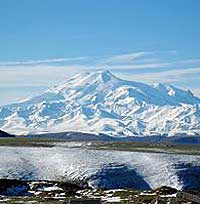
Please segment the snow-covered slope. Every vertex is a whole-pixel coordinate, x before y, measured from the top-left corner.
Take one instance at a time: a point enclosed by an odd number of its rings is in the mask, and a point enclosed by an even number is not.
[[[196,97],[189,91],[182,90],[170,85],[164,84],[149,85],[142,83],[123,80],[118,78],[108,71],[87,73],[76,75],[63,83],[51,88],[41,95],[18,103],[0,107],[0,128],[18,134],[25,133],[50,132],[73,131],[80,131],[98,133],[104,133],[115,136],[151,135],[168,134],[166,135],[185,134],[200,134],[200,99]]]
[[[121,188],[150,189],[154,189],[163,186],[168,186],[180,189],[200,189],[200,156],[172,154],[144,153],[134,152],[112,151],[102,151],[78,148],[57,147],[49,148],[25,147],[0,147],[0,178],[5,178],[25,180],[50,180],[61,181],[65,180],[87,182],[92,188]]]

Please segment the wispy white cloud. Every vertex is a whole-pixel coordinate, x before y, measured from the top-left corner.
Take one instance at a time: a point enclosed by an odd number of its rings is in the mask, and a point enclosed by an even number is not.
[[[200,63],[200,58],[193,58],[191,59],[186,59],[175,62],[173,63],[186,64],[191,64],[196,63]]]
[[[60,66],[40,65],[36,65],[27,67],[26,65],[22,65],[18,66],[9,66],[0,68],[0,86],[51,86],[64,80],[65,80],[72,75],[77,73],[78,72],[83,71],[88,69],[88,67],[79,65],[65,66]]]
[[[136,79],[140,81],[157,82],[175,82],[184,80],[188,80],[189,75],[191,78],[191,75],[193,79],[200,79],[200,75],[197,74],[200,74],[200,67],[197,68],[183,69],[168,70],[166,71],[161,71],[150,73],[142,73],[144,74],[136,73],[130,74],[125,78],[134,79],[134,80]],[[121,75],[125,75],[123,74],[121,73]]]
[[[33,65],[44,64],[55,63],[70,62],[79,61],[87,59],[87,57],[76,57],[72,58],[55,58],[47,59],[39,60],[35,60],[19,61],[12,61],[0,62],[0,66],[11,66],[28,65]]]
[[[107,57],[103,58],[102,63],[117,64],[125,64],[143,62],[148,62],[158,61],[162,60],[163,57],[170,56],[175,56],[177,55],[177,51],[175,50],[167,50],[163,51],[147,51],[133,52],[122,54],[118,54],[110,56],[105,56]]]
[[[194,94],[198,97],[200,97],[200,88],[193,88],[191,89]]]
[[[152,63],[136,64],[123,64],[109,65],[109,68],[113,70],[125,70],[123,71],[130,70],[146,69],[153,68],[162,68],[170,65],[170,63],[164,62],[162,63]]]
[[[153,53],[151,52],[135,52],[131,53],[123,54],[111,56],[107,58],[102,62],[106,63],[134,63],[135,60],[143,58],[147,55]]]
[[[123,78],[125,78],[132,81],[140,81],[146,83],[166,83],[173,84],[175,85],[183,88],[192,90],[197,96],[200,96],[200,83],[198,83],[200,80],[200,67],[196,67],[198,68],[182,69],[178,69],[163,71],[143,73],[142,74],[136,73],[127,74],[119,73],[119,77],[120,76]]]
[[[95,63],[88,64],[84,62],[90,61],[90,57],[59,58],[40,60],[21,61],[15,62],[1,62],[0,73],[0,86],[15,85],[50,85],[54,84],[66,79],[69,76],[78,72],[101,70],[105,69],[109,69],[117,74],[122,74],[125,76],[131,77],[141,81],[166,81],[170,82],[174,81],[181,80],[183,75],[185,76],[190,74],[199,72],[199,68],[193,68],[189,66],[195,63],[200,63],[200,59],[188,59],[169,61],[156,60],[156,58],[147,58],[148,54],[152,56],[155,52],[136,52],[123,55],[97,57]],[[142,59],[142,62],[127,63],[135,59]],[[113,62],[113,58],[115,63],[112,63],[108,65],[105,63],[105,60]],[[71,65],[65,64],[63,66],[62,62],[68,62],[69,60]],[[143,63],[145,59],[149,59],[148,60]],[[53,64],[60,62],[62,64]],[[77,63],[78,60],[82,63]],[[140,72],[134,72],[140,70]]]
[[[117,75],[122,75],[126,78],[137,81],[150,82],[162,82],[175,83],[179,82],[184,84],[184,81],[188,81],[192,79],[197,80],[199,79],[200,68],[200,59],[181,59],[177,60],[173,58],[173,55],[177,55],[177,51],[171,50],[161,53],[161,55],[171,55],[163,59],[160,55],[160,52],[155,51],[149,52],[146,51],[142,52],[133,52],[125,54],[108,56],[85,57],[63,58],[59,58],[39,60],[35,60],[12,62],[0,62],[0,87],[7,86],[50,86],[65,80],[70,76],[74,74],[87,71],[91,71],[109,69]]]
[[[188,65],[196,63],[200,63],[200,59],[192,59],[174,60],[172,56],[170,59],[163,59],[163,55],[169,55],[167,54],[174,55],[177,53],[175,50],[170,50],[166,51],[161,51],[163,52],[153,51],[133,52],[125,54],[120,54],[104,56],[95,56],[91,57],[87,56],[80,57],[62,58],[54,58],[37,60],[17,61],[10,61],[0,62],[0,67],[22,66],[47,65],[57,66],[64,65],[77,65],[75,64],[83,65],[87,65],[95,67],[105,66],[109,66],[113,69],[122,69],[122,67],[125,69],[133,69],[156,68],[160,68],[177,66],[182,65]]]

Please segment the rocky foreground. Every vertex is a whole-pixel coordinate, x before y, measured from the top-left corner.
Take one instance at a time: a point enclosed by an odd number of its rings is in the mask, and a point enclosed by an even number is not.
[[[117,203],[124,204],[128,203],[143,204],[183,204],[200,203],[200,191],[189,191],[187,192],[179,191],[173,188],[167,187],[162,187],[154,190],[148,191],[138,191],[131,189],[119,189],[111,190],[101,189],[99,190],[91,189],[86,185],[79,185],[66,182],[44,181],[25,181],[5,179],[0,179],[0,203],[64,203],[75,204],[81,203],[93,204],[108,203]]]

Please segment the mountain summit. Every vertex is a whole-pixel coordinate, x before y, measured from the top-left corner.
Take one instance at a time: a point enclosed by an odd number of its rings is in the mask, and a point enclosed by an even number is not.
[[[51,88],[41,95],[26,100],[22,102],[17,103],[0,107],[0,128],[16,134],[45,132],[80,131],[95,133],[105,133],[114,136],[148,136],[153,135],[200,134],[200,99],[194,96],[191,91],[187,91],[179,89],[171,85],[165,84],[160,84],[150,85],[139,82],[135,82],[123,80],[115,76],[109,71],[100,71],[102,72],[78,74],[72,77],[65,82]]]

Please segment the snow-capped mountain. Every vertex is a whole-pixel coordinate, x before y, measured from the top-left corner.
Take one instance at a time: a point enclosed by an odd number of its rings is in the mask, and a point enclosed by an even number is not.
[[[200,99],[194,96],[191,91],[182,90],[170,85],[164,84],[149,85],[142,83],[123,80],[118,78],[108,71],[87,73],[76,75],[65,82],[51,88],[41,95],[26,100],[22,102],[17,103],[0,107],[0,127],[4,130],[9,131],[16,134],[20,134],[44,132],[79,131],[97,133],[104,133],[115,136],[122,136],[161,135],[165,134],[169,135],[182,134],[200,134]]]

